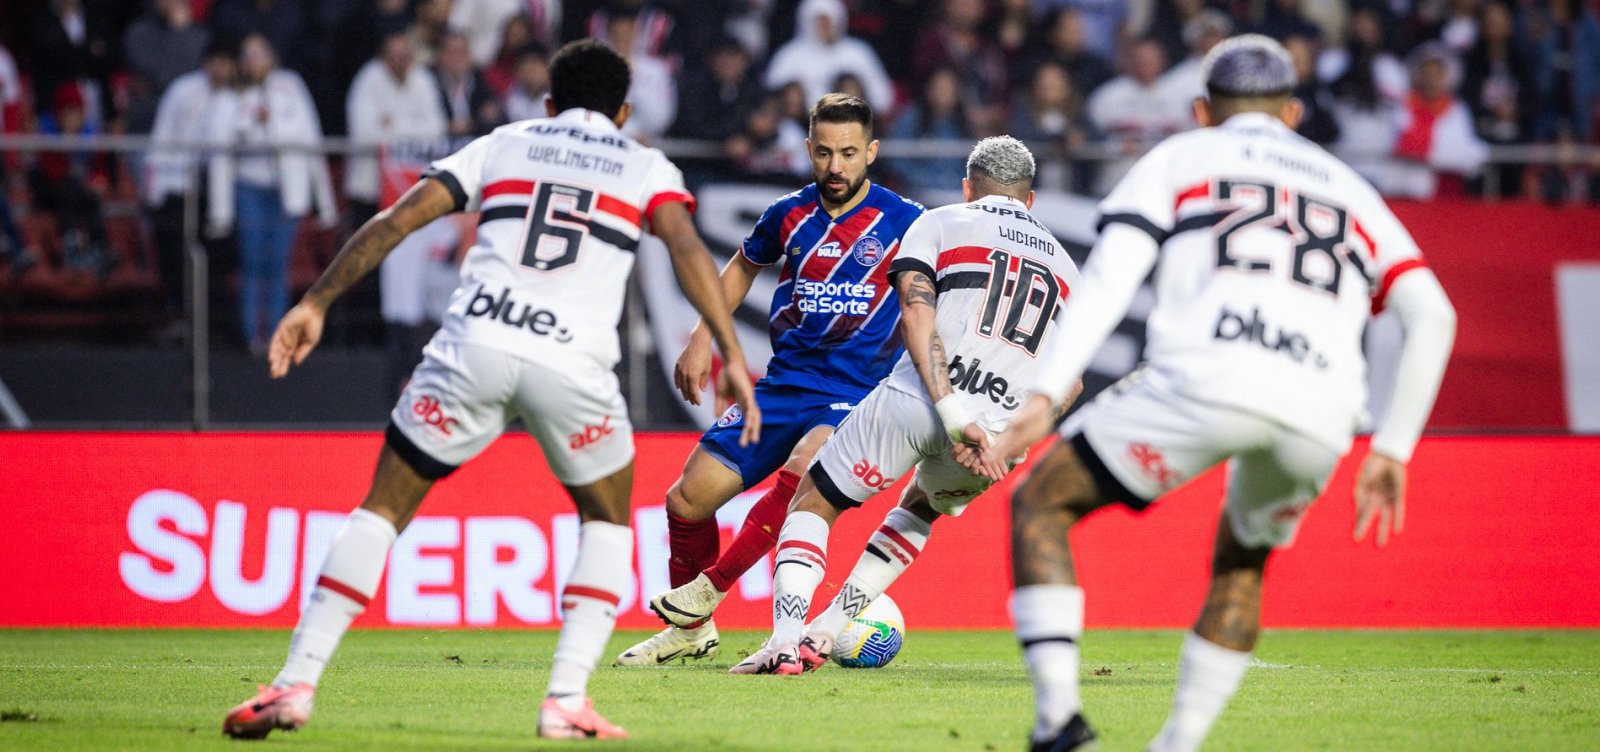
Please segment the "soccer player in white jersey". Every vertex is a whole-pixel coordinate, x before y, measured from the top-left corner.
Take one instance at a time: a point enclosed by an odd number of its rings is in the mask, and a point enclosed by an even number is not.
[[[550,738],[622,738],[627,733],[595,712],[586,685],[613,627],[620,595],[629,587],[633,538],[628,524],[634,450],[628,414],[612,369],[619,356],[616,329],[635,248],[646,230],[665,241],[683,292],[699,311],[729,362],[744,362],[715,268],[689,217],[693,204],[679,172],[659,151],[641,146],[619,132],[631,109],[624,101],[631,77],[625,59],[598,42],[582,41],[565,46],[552,60],[548,118],[509,124],[434,163],[398,203],[361,227],[301,302],[280,323],[271,343],[270,370],[276,378],[304,360],[320,339],[327,307],[348,287],[376,267],[405,235],[452,211],[480,211],[477,243],[469,252],[441,331],[432,341],[393,413],[371,489],[332,543],[315,590],[294,631],[286,664],[275,680],[228,714],[223,730],[233,737],[260,738],[275,728],[294,730],[309,720],[315,686],[341,638],[377,589],[389,549],[434,483],[490,445],[510,420],[520,417],[540,444],[547,461],[577,506],[582,523],[576,560],[559,599],[563,621],[546,696],[538,712],[537,735]],[[746,412],[746,442],[759,439],[759,415],[747,374],[733,368],[735,398]]]
[[[1209,97],[1194,104],[1201,130],[1170,137],[1144,156],[1101,204],[1100,235],[1059,324],[1063,330],[1037,374],[1029,404],[984,454],[990,460],[1011,455],[1049,433],[1051,411],[1128,308],[1142,280],[1155,267],[1156,304],[1148,321],[1147,362],[1065,423],[1061,438],[1013,495],[1013,619],[1036,690],[1035,750],[1072,750],[1095,737],[1082,716],[1078,685],[1084,595],[1076,585],[1066,531],[1092,511],[1118,501],[1138,510],[1217,463],[1229,462],[1226,499],[1216,535],[1211,586],[1198,620],[1184,639],[1172,712],[1149,748],[1158,752],[1197,749],[1244,675],[1259,632],[1262,572],[1273,548],[1286,546],[1364,420],[1365,369],[1360,340],[1370,313],[1391,308],[1406,330],[1396,388],[1356,480],[1354,540],[1361,541],[1375,522],[1378,546],[1403,527],[1405,468],[1433,403],[1454,338],[1455,312],[1409,235],[1370,186],[1336,159],[1293,132],[1302,108],[1290,95],[1296,78],[1287,52],[1267,37],[1251,35],[1228,40],[1208,54],[1203,67]]]
[[[863,400],[822,446],[802,482],[780,532],[774,577],[774,634],[767,644],[731,671],[740,674],[771,673],[791,675],[818,668],[828,660],[836,634],[907,569],[927,543],[933,521],[941,515],[959,516],[973,499],[1005,474],[1012,463],[1006,458],[969,470],[989,436],[1005,427],[1025,399],[1023,385],[1032,382],[1037,356],[1059,328],[1056,314],[1076,282],[1077,268],[1050,232],[1029,215],[1035,162],[1026,147],[1011,137],[984,138],[970,153],[962,186],[964,203],[930,210],[911,225],[890,268],[890,278],[900,295],[901,324],[906,350],[889,376]],[[830,526],[845,510],[857,507],[915,468],[915,477],[872,538],[837,597],[802,636],[813,593],[823,578]]]

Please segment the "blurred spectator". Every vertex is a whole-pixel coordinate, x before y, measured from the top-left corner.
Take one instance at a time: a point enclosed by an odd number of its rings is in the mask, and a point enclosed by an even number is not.
[[[1191,101],[1183,101],[1159,83],[1165,64],[1161,44],[1146,37],[1132,43],[1127,56],[1128,64],[1127,73],[1106,83],[1092,93],[1087,106],[1088,116],[1095,129],[1126,157],[1103,164],[1099,177],[1100,191],[1105,192],[1121,178],[1137,156],[1163,138],[1190,127],[1193,121]]]
[[[675,24],[674,16],[661,6],[666,3],[641,0],[609,0],[589,14],[585,27],[587,36],[605,43],[626,57],[637,55],[658,58],[675,68],[675,64],[668,46]],[[625,39],[619,40],[612,36],[614,28],[613,22],[620,16],[626,17],[633,22]],[[698,0],[708,7],[715,3]],[[697,22],[705,22],[710,19],[696,18]],[[714,7],[703,9],[714,11]]]
[[[981,34],[985,13],[983,0],[943,0],[940,21],[924,29],[920,36],[913,59],[913,71],[918,82],[925,84],[937,68],[946,67],[953,69],[964,86],[960,97],[969,110],[968,116],[978,127],[978,132],[988,132],[990,123],[1000,120],[999,109],[1005,101],[1007,80],[1004,58],[994,43]]]
[[[277,68],[274,50],[263,35],[253,34],[242,40],[239,62],[241,88],[218,97],[207,119],[208,141],[227,151],[212,156],[208,175],[209,231],[212,236],[226,233],[236,225],[240,259],[240,318],[244,340],[255,354],[265,353],[265,335],[287,309],[289,292],[287,278],[288,256],[297,234],[299,219],[315,209],[323,226],[332,226],[337,218],[329,172],[323,155],[312,151],[323,141],[318,117],[304,81],[294,72]]]
[[[24,251],[24,242],[18,230],[11,210],[5,160],[0,159],[0,264],[10,264],[13,278],[18,277],[36,262],[37,257],[33,253]],[[14,59],[4,46],[0,46],[0,134],[17,132],[23,130],[22,84]]]
[[[1055,9],[1071,9],[1076,11],[1083,25],[1083,36],[1087,49],[1104,60],[1113,60],[1117,57],[1118,43],[1122,38],[1123,26],[1128,17],[1127,0],[1034,0],[1036,12],[1042,14]]]
[[[999,0],[994,12],[981,33],[984,38],[992,41],[1000,51],[1008,71],[1021,61],[1028,47],[1036,20],[1031,9],[1031,0]]]
[[[116,48],[100,16],[85,13],[81,0],[49,0],[36,16],[28,37],[32,44],[30,69],[33,81],[34,100],[41,111],[53,99],[63,84],[74,83],[80,87],[81,114],[86,124],[94,128],[105,122],[104,102],[106,82]]]
[[[549,89],[549,60],[544,48],[529,43],[516,54],[515,76],[504,102],[506,117],[510,122],[547,117],[544,101]]]
[[[1303,14],[1301,0],[1267,0],[1260,22],[1256,28],[1257,32],[1278,39],[1284,39],[1290,36],[1303,36],[1321,39],[1324,35],[1323,30]]]
[[[1145,18],[1130,18],[1130,26],[1144,21],[1142,28],[1137,28],[1137,34],[1154,38],[1161,44],[1168,59],[1181,59],[1189,55],[1190,45],[1185,40],[1184,31],[1188,24],[1207,8],[1207,0],[1154,0],[1149,5]]]
[[[24,96],[22,82],[15,59],[4,46],[0,44],[0,133],[13,133],[25,130],[24,115]],[[4,169],[4,162],[0,160],[0,172]]]
[[[851,73],[843,73],[836,80],[831,91],[847,94],[865,101],[866,93],[865,87],[859,77]]]
[[[869,43],[896,88],[897,100],[909,98],[906,88],[912,77],[911,66],[918,30],[927,24],[929,0],[852,0],[849,4],[848,25],[844,32]],[[794,1],[776,2],[757,0],[771,4],[773,39],[780,41],[796,37],[795,16],[788,11]]]
[[[1158,85],[1167,89],[1168,95],[1176,101],[1187,102],[1206,96],[1206,90],[1202,68],[1203,58],[1212,48],[1232,35],[1234,31],[1234,24],[1226,14],[1214,9],[1207,9],[1197,14],[1186,23],[1183,29],[1183,38],[1187,48],[1187,56],[1163,74]],[[1191,114],[1190,124],[1194,125]]]
[[[506,96],[516,78],[519,52],[534,44],[532,28],[526,16],[517,15],[508,20],[502,30],[499,50],[490,64],[485,67],[483,71],[485,80],[494,95],[503,100]]]
[[[1428,33],[1429,38],[1437,39],[1457,54],[1464,54],[1475,47],[1478,41],[1480,30],[1479,25],[1482,0],[1450,0],[1448,11]]]
[[[1548,141],[1564,129],[1575,143],[1600,143],[1596,119],[1600,105],[1600,13],[1590,4],[1579,4],[1578,0],[1553,0],[1542,8],[1526,8],[1528,33],[1537,51],[1542,102],[1540,122],[1536,127],[1536,138]]]
[[[1074,88],[1070,77],[1059,64],[1048,61],[1037,67],[1023,97],[1013,97],[1008,134],[1029,143],[1043,142],[1050,144],[1048,151],[1041,152],[1035,186],[1040,189],[1063,190],[1086,193],[1090,190],[1086,177],[1090,171],[1079,164],[1068,164],[1066,157],[1083,146],[1088,140],[1089,126],[1084,111],[1082,98]]]
[[[812,103],[825,94],[840,75],[847,72],[857,75],[869,94],[867,101],[878,113],[888,113],[894,104],[894,88],[877,56],[870,46],[860,40],[845,35],[848,19],[843,0],[802,0],[796,15],[797,32],[793,40],[779,48],[771,58],[764,80],[768,89],[777,89],[792,81],[801,83],[807,100]]]
[[[380,315],[385,324],[386,376],[388,393],[398,394],[418,362],[426,344],[438,328],[452,292],[459,283],[457,259],[463,236],[464,215],[456,214],[439,218],[405,236],[385,258],[379,268]]]
[[[629,9],[614,9],[606,15],[607,42],[629,61],[632,76],[627,99],[632,107],[632,113],[622,130],[632,138],[648,140],[664,135],[676,116],[677,101],[676,82],[671,66],[663,59],[647,51],[650,46],[640,41],[642,15]]]
[[[154,119],[156,104],[162,93],[174,79],[199,67],[210,37],[206,29],[194,24],[187,0],[152,0],[149,11],[129,26],[123,38],[123,57],[131,79],[131,99],[128,112],[128,131],[143,134],[149,130]]]
[[[1531,142],[1539,100],[1533,59],[1515,37],[1513,12],[1507,3],[1496,0],[1483,6],[1477,42],[1465,58],[1462,94],[1473,114],[1478,134],[1490,144],[1523,144]],[[1499,194],[1514,194],[1520,191],[1524,174],[1523,165],[1505,164],[1494,167]]]
[[[1488,158],[1488,146],[1475,134],[1471,113],[1456,95],[1461,76],[1460,63],[1445,45],[1435,42],[1421,45],[1411,56],[1414,88],[1401,112],[1400,131],[1395,148],[1395,156],[1406,161],[1392,169],[1388,185],[1378,187],[1389,195],[1426,199],[1438,195],[1465,196],[1465,179],[1477,175]]]
[[[1329,87],[1317,78],[1315,68],[1318,40],[1296,34],[1283,41],[1294,65],[1298,83],[1293,96],[1302,103],[1303,114],[1297,130],[1300,135],[1320,145],[1327,146],[1338,140],[1340,131],[1335,114],[1335,99]]]
[[[428,140],[442,138],[446,134],[447,122],[437,83],[430,71],[416,62],[410,39],[405,34],[395,34],[384,40],[378,56],[365,65],[352,84],[347,99],[349,135],[354,146],[361,149],[372,149],[382,144],[404,140]],[[351,205],[352,227],[359,227],[376,212],[382,184],[377,157],[352,156],[346,160],[345,191]]]
[[[207,142],[207,115],[222,97],[229,96],[237,72],[232,45],[213,41],[205,50],[201,69],[181,75],[168,86],[158,105],[151,133],[153,145],[145,162],[144,198],[150,210],[157,249],[158,268],[167,297],[166,301],[169,314],[182,310],[182,273],[187,242],[185,234],[185,196],[192,191],[198,193],[197,147]]]
[[[739,43],[731,39],[723,39],[707,51],[703,64],[691,67],[682,79],[677,118],[672,128],[673,135],[692,139],[725,140],[742,128],[747,114],[759,104],[762,98],[762,91],[752,68],[753,60]]]
[[[472,63],[484,67],[492,62],[501,50],[504,27],[511,18],[526,14],[530,5],[524,0],[455,0],[450,10],[449,23],[451,28],[465,35],[469,41]],[[531,5],[548,12],[546,4],[537,0]]]
[[[1398,61],[1384,49],[1378,12],[1370,8],[1361,8],[1352,15],[1349,38],[1344,49],[1325,51],[1319,58],[1318,68],[1323,80],[1331,80],[1330,89],[1334,97],[1334,114],[1340,132],[1332,150],[1358,173],[1381,188],[1390,166],[1390,158],[1399,130],[1400,106],[1409,89],[1409,75]]]
[[[480,70],[474,65],[468,39],[463,33],[451,32],[445,38],[440,48],[434,72],[448,125],[448,133],[452,136],[470,136],[483,135],[506,121],[499,102],[486,83]]]
[[[1048,16],[1040,26],[1042,38],[1031,46],[1037,51],[1014,74],[1014,81],[1023,82],[1031,80],[1033,69],[1046,61],[1056,63],[1066,70],[1076,91],[1085,93],[1092,92],[1114,76],[1114,71],[1108,60],[1094,53],[1087,45],[1085,28],[1080,11],[1065,9]]]
[[[917,139],[944,145],[955,145],[970,143],[974,136],[966,106],[961,97],[963,82],[958,71],[949,67],[941,67],[930,73],[922,96],[916,104],[898,116],[886,134],[890,139]],[[899,157],[894,160],[894,170],[908,191],[914,193],[933,190],[956,190],[965,172],[965,158],[958,156],[946,157]]]
[[[450,29],[450,23],[452,0],[418,0],[414,6],[414,20],[408,32],[411,40],[416,62],[425,67],[432,66],[438,47]]]
[[[118,259],[109,252],[100,199],[110,179],[105,153],[82,150],[69,152],[45,152],[40,155],[29,178],[35,208],[53,215],[56,219],[61,240],[61,265],[65,270],[92,274],[104,281],[116,264]],[[40,118],[40,131],[46,135],[93,136],[99,132],[86,118],[86,103],[79,85],[68,81],[59,85],[51,100],[51,110]]]
[[[785,116],[782,94],[774,94],[765,98],[743,118],[741,130],[724,141],[724,152],[744,178],[785,183],[810,174],[810,165],[806,145],[806,131],[791,118]]]
[[[791,82],[778,89],[777,94],[780,105],[780,116],[787,120],[796,124],[804,134],[809,132],[809,112],[813,101],[807,99],[806,92],[802,85],[798,82]]]
[[[261,35],[273,50],[294,50],[306,39],[307,25],[299,3],[294,0],[216,0],[209,12],[208,21],[213,33],[220,38],[236,43],[253,34]],[[298,70],[300,66],[297,56],[289,56],[289,66]]]
[[[1335,94],[1341,98],[1348,96],[1343,91],[1353,86],[1372,90],[1375,95],[1396,101],[1404,97],[1409,89],[1409,75],[1403,63],[1390,53],[1380,12],[1375,6],[1361,6],[1352,15],[1345,47],[1325,49],[1319,56],[1317,63],[1318,78],[1334,86]]]

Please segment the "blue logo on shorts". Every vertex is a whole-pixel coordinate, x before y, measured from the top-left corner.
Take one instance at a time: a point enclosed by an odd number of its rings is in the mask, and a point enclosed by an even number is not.
[[[882,259],[884,248],[883,244],[875,237],[868,235],[860,238],[852,247],[852,255],[858,263],[867,266],[874,266]]]

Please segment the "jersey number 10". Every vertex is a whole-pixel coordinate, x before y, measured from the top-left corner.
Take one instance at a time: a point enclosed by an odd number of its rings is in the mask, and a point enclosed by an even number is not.
[[[990,254],[991,268],[986,288],[986,300],[976,331],[983,337],[993,337],[997,329],[1002,339],[1035,355],[1059,303],[1063,292],[1061,284],[1050,268],[1032,258],[1016,257],[1001,249],[993,249]]]

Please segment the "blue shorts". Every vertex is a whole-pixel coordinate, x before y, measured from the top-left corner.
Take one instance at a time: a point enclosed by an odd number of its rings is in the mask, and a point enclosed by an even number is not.
[[[822,392],[791,386],[773,385],[763,379],[754,386],[754,394],[762,415],[761,440],[752,446],[740,447],[739,442],[744,422],[742,411],[737,404],[731,406],[703,436],[700,443],[709,454],[739,474],[746,489],[757,485],[783,465],[803,437],[817,426],[837,427],[854,407],[859,397],[835,392]]]

